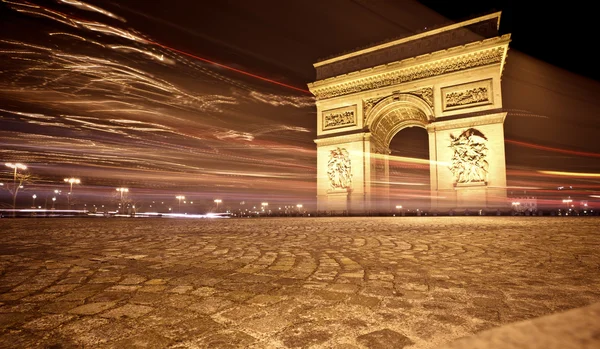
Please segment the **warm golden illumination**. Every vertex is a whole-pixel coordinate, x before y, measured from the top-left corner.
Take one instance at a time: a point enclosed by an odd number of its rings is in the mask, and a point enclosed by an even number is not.
[[[27,169],[27,166],[23,164],[19,163],[5,163],[5,164],[7,167],[15,169],[15,172],[17,169],[21,169],[23,170]]]
[[[65,177],[64,182],[67,182],[71,184],[72,187],[72,184],[79,184],[81,183],[80,179],[76,178],[66,178]]]
[[[494,33],[485,40],[472,38],[470,42],[436,51],[436,39],[443,41],[443,35],[460,31],[474,23],[495,21],[499,23],[501,13],[497,12],[380,45],[350,53],[314,64],[319,80],[309,84],[309,89],[317,99],[317,205],[319,211],[328,211],[362,213],[371,211],[388,212],[394,207],[391,203],[397,181],[390,181],[390,169],[395,166],[429,170],[429,179],[426,184],[415,181],[404,181],[416,186],[429,185],[428,193],[410,193],[403,197],[424,197],[431,210],[499,208],[509,208],[506,198],[506,171],[503,124],[507,113],[497,111],[502,109],[501,78],[511,34]],[[391,140],[404,128],[418,127],[427,130],[429,159],[392,156]],[[432,53],[415,57],[407,57],[397,53],[410,48],[418,40],[430,40]],[[380,62],[375,66],[369,65],[374,61]],[[347,64],[338,64],[347,58]]]
[[[600,173],[587,173],[573,172],[553,171],[538,171],[538,173],[542,173],[543,174],[560,176],[575,177],[600,178]]]

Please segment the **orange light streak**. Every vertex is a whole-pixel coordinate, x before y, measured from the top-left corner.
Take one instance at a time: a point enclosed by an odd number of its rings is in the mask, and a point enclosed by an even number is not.
[[[521,146],[537,149],[556,152],[573,155],[593,157],[600,157],[599,153],[584,152],[571,150],[567,150],[563,149],[550,147],[529,143],[518,141],[506,139],[505,142]]]
[[[155,45],[168,50],[173,51],[204,62],[242,74],[248,76],[264,81],[288,88],[305,93],[311,94],[310,91],[293,86],[277,81],[238,69],[213,61],[207,59],[202,57],[197,56],[193,54],[164,45],[154,41],[147,40],[146,39],[147,43]]]

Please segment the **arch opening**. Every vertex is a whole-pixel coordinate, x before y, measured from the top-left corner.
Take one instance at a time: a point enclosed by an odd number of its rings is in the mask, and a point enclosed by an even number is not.
[[[425,128],[419,125],[411,125],[401,129],[393,135],[389,147],[389,200],[391,208],[399,212],[416,214],[420,211],[429,210],[431,202],[430,171],[429,136]]]

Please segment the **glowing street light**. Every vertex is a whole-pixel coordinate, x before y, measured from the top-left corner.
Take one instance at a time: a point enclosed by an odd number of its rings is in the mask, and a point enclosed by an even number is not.
[[[35,195],[34,193],[32,196],[33,201],[32,205],[35,209],[35,200],[37,197],[36,193]]]
[[[567,199],[563,199],[562,202],[566,204],[566,207],[568,211],[569,207],[573,201],[573,200],[569,198]]]
[[[55,206],[56,197],[53,197],[52,200],[52,205],[51,209],[53,210],[55,209],[54,204]]]
[[[64,178],[64,182],[66,182],[70,184],[70,190],[68,194],[68,202],[69,210],[71,207],[71,203],[70,203],[72,191],[73,191],[73,184],[79,184],[81,183],[80,179],[71,177],[72,178]]]
[[[128,188],[120,187],[121,188],[116,188],[116,191],[119,192],[120,192],[120,204],[124,206],[123,203],[123,193],[127,193],[129,190]]]
[[[16,207],[16,199],[18,192],[19,188],[21,188],[21,186],[17,187],[16,183],[17,179],[17,172],[19,169],[23,170],[27,170],[27,166],[23,164],[19,163],[5,163],[5,166],[14,169],[13,186],[13,217],[15,216],[15,212],[14,210]]]
[[[181,213],[181,209],[180,208],[181,204],[181,200],[184,200],[185,198],[186,197],[182,195],[178,195],[177,197],[176,195],[176,199],[180,200],[179,201],[179,205],[178,212]]]
[[[5,163],[6,166],[14,169],[14,183],[16,187],[16,182],[17,172],[19,169],[24,170],[28,169],[27,168],[27,166],[23,164],[19,163]]]
[[[218,211],[219,203],[223,202],[222,201],[221,199],[216,199],[213,201],[217,204],[216,211],[217,213]]]

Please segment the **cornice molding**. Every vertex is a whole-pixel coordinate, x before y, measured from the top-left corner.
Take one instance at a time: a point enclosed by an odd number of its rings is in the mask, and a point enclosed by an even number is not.
[[[371,140],[371,133],[359,131],[356,133],[338,136],[329,136],[325,138],[319,138],[314,140],[315,143],[320,146],[334,145],[344,143],[360,141],[367,140]]]
[[[410,58],[402,61],[394,62],[385,65],[315,82],[307,85],[317,100],[321,100],[378,88],[391,86],[425,78],[433,77],[445,74],[494,64],[503,65],[511,35],[507,34],[501,37],[485,40],[474,44],[481,46],[492,42],[493,46],[473,52],[466,52],[449,57],[432,61],[431,59],[444,53],[472,47],[473,44],[458,47],[426,55],[429,61],[414,65],[415,60],[423,59],[423,57]],[[392,66],[400,66],[396,69],[389,70]],[[379,70],[385,70],[380,73],[375,73]],[[353,74],[357,76],[352,79]]]
[[[487,115],[479,116],[472,116],[459,119],[451,120],[442,120],[438,119],[437,121],[426,126],[428,132],[440,131],[459,128],[465,128],[479,126],[483,125],[498,124],[503,124],[507,114],[507,112],[500,112]]]

